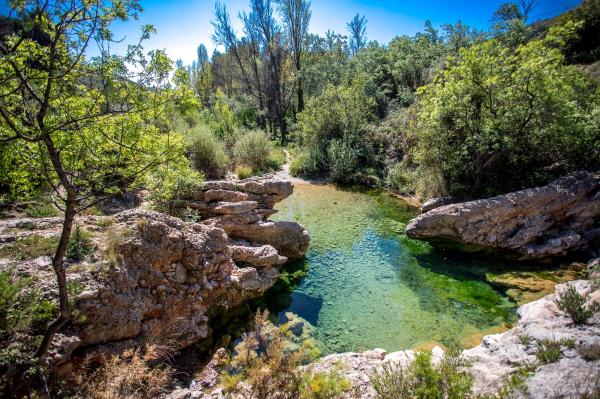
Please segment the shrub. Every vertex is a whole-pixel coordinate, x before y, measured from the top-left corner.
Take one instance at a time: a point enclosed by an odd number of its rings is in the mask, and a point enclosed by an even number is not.
[[[541,339],[536,342],[536,357],[540,363],[545,364],[553,363],[559,360],[562,354],[561,347],[562,342],[545,339]]]
[[[17,260],[23,260],[36,258],[40,256],[52,256],[54,253],[58,245],[59,238],[55,236],[45,237],[38,235],[31,235],[24,237],[17,237],[13,243],[0,247],[0,257],[8,257]]]
[[[283,164],[285,164],[287,159],[286,154],[281,147],[272,147],[269,155],[267,159],[267,166],[269,170],[276,171],[280,169]]]
[[[551,28],[546,38],[533,40],[521,45],[515,51],[497,39],[492,39],[462,50],[459,57],[449,59],[447,68],[443,69],[434,82],[421,88],[418,93],[418,121],[415,130],[419,143],[413,155],[421,167],[439,170],[451,195],[467,197],[490,195],[543,184],[559,176],[578,169],[597,169],[600,159],[597,153],[588,157],[581,157],[591,148],[598,148],[600,141],[600,131],[596,123],[598,103],[598,88],[572,66],[564,66],[564,58],[556,44],[558,38],[568,33],[566,28]]]
[[[223,144],[213,135],[208,126],[202,124],[187,132],[186,136],[188,145],[187,148],[187,153],[193,167],[197,171],[203,172],[206,177],[211,179],[224,177],[226,173],[229,160],[225,152]]]
[[[600,305],[595,303],[587,306],[587,302],[589,297],[588,293],[584,295],[579,294],[577,290],[573,285],[569,285],[566,290],[560,293],[555,301],[556,304],[560,310],[568,315],[575,324],[583,324],[590,318],[600,309]]]
[[[471,390],[473,379],[472,375],[466,370],[468,363],[461,359],[459,350],[453,349],[448,352],[439,364],[433,365],[431,359],[431,353],[424,351],[417,352],[413,361],[406,368],[396,364],[385,364],[382,369],[375,372],[370,380],[378,398],[385,399],[410,398],[437,398],[460,399],[468,396]]]
[[[263,131],[255,130],[242,135],[235,144],[234,149],[235,158],[237,163],[251,167],[256,172],[260,172],[268,170],[268,159],[271,153],[271,144],[267,135]]]
[[[593,361],[600,360],[600,343],[585,343],[579,346],[578,346],[577,350],[581,357],[588,361]]]
[[[110,265],[115,266],[119,265],[119,248],[128,237],[132,234],[131,230],[118,229],[113,226],[111,226],[108,230],[105,237],[104,257],[108,261]]]
[[[255,317],[255,331],[245,334],[241,342],[236,348],[237,353],[232,359],[228,371],[222,375],[223,385],[227,393],[262,399],[277,397],[299,397],[302,393],[315,396],[303,396],[309,398],[329,398],[336,393],[346,389],[347,383],[336,375],[332,374],[320,375],[299,371],[298,367],[318,356],[314,342],[309,340],[296,347],[289,345],[287,324],[276,328],[268,320],[268,312],[259,310]],[[312,393],[308,392],[312,383],[317,387],[318,391]]]
[[[163,165],[157,169],[157,171],[148,178],[149,199],[152,201],[152,206],[155,210],[177,216],[181,211],[182,200],[189,199],[193,191],[199,188],[203,181],[203,175],[199,172],[190,169],[189,165],[185,163],[178,163],[180,164]]]
[[[13,333],[18,332],[26,332],[35,335],[43,332],[46,326],[52,319],[56,306],[51,302],[44,299],[41,291],[29,278],[15,277],[8,271],[0,272],[0,330]]]
[[[350,181],[356,171],[358,164],[358,157],[356,151],[347,143],[345,141],[336,139],[331,142],[328,151],[330,162],[330,176],[334,182],[346,183]]]
[[[386,185],[394,190],[406,195],[412,194],[416,192],[417,178],[415,170],[407,167],[405,162],[401,161],[393,165],[389,170],[386,177]]]
[[[299,387],[299,397],[302,399],[331,399],[338,398],[344,393],[351,389],[351,383],[344,377],[339,369],[336,368],[326,373],[324,372],[317,372],[315,373],[308,371],[301,372]]]
[[[25,210],[26,217],[37,218],[59,216],[60,212],[50,203],[46,202],[35,202],[28,205]]]
[[[238,177],[238,179],[245,179],[253,176],[254,174],[253,170],[250,166],[244,165],[237,165],[235,169],[235,173]]]
[[[289,169],[289,173],[293,176],[297,177],[302,176],[307,176],[306,168],[306,164],[308,156],[308,154],[305,151],[299,152],[295,155],[290,163]]]
[[[74,232],[72,234],[68,245],[66,257],[68,261],[75,262],[82,260],[93,252],[92,242],[91,239],[92,235],[89,231],[81,229],[79,225],[80,224],[76,224]]]
[[[172,385],[173,371],[170,367],[163,365],[154,365],[163,354],[152,344],[143,348],[126,351],[122,356],[112,356],[104,361],[94,372],[79,377],[84,381],[81,391],[77,397],[84,398],[109,399],[118,398],[154,398],[167,392]]]

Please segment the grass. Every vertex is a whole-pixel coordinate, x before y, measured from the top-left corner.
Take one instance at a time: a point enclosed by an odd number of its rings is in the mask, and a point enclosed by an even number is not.
[[[106,233],[105,240],[104,254],[104,258],[108,261],[110,265],[115,266],[119,265],[120,259],[119,252],[119,248],[124,241],[134,233],[131,230],[117,229],[113,226],[111,226]],[[138,222],[143,224],[143,221],[147,219],[143,219]]]
[[[30,204],[25,208],[25,213],[27,217],[36,218],[51,217],[58,216],[61,214],[59,210],[50,203],[44,202],[34,202]]]
[[[586,343],[577,347],[577,350],[580,356],[587,361],[595,361],[600,360],[600,343]]]
[[[19,261],[36,258],[42,256],[52,256],[55,252],[58,245],[59,237],[55,236],[46,237],[38,235],[32,235],[24,237],[17,237],[13,243],[0,247],[0,258],[9,258]]]
[[[570,339],[553,340],[547,339],[541,339],[536,342],[536,356],[538,360],[541,364],[547,364],[556,362],[561,359],[562,353],[562,348],[565,347],[571,349],[575,348],[575,344],[574,340]]]
[[[235,173],[238,177],[241,180],[254,176],[254,173],[252,167],[245,165],[237,165],[235,169]]]

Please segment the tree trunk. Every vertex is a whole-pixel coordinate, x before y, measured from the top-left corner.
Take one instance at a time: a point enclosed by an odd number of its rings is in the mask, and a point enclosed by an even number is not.
[[[297,112],[299,113],[303,111],[304,107],[304,97],[302,85],[301,70],[301,63],[299,57],[296,61],[296,69],[298,76],[297,102]]]
[[[60,240],[56,251],[52,261],[52,265],[57,279],[59,295],[59,315],[47,328],[41,343],[35,355],[38,359],[44,357],[47,353],[54,336],[66,323],[70,317],[70,312],[66,274],[63,265],[71,233],[76,211],[76,195],[68,193],[67,197],[64,220]]]

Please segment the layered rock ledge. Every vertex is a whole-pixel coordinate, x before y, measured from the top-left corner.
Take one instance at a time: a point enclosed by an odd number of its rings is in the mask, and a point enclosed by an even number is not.
[[[523,190],[491,198],[441,206],[424,213],[411,221],[406,228],[406,234],[410,237],[444,245],[457,244],[474,251],[491,251],[521,260],[550,258],[564,256],[574,252],[597,249],[600,238],[600,173],[578,172],[556,180],[545,186]]]

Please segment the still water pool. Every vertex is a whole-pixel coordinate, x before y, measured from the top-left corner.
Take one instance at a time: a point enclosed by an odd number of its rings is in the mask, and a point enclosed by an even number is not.
[[[447,255],[431,248],[428,244],[408,239],[404,234],[405,224],[416,215],[416,211],[386,192],[342,189],[329,185],[295,184],[294,194],[277,206],[279,213],[273,216],[273,220],[293,220],[305,225],[311,237],[311,244],[305,258],[309,272],[292,293],[291,304],[287,310],[297,314],[316,326],[316,337],[324,353],[367,350],[378,347],[390,351],[428,345],[434,342],[449,345],[455,342],[461,342],[466,345],[473,344],[481,334],[501,330],[514,321],[516,305],[500,292],[490,286],[479,272],[487,268],[486,261]]]

